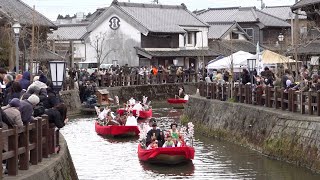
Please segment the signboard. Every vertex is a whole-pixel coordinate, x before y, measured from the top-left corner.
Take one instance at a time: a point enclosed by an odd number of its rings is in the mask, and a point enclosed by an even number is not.
[[[114,30],[117,30],[120,26],[120,19],[118,17],[114,16],[109,20],[110,24],[109,27]]]

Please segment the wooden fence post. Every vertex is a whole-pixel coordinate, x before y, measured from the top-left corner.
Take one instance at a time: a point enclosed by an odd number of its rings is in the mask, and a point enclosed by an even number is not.
[[[45,138],[45,142],[43,144],[43,154],[42,154],[44,158],[48,158],[49,156],[49,142],[48,144],[49,140],[49,125],[48,116],[46,115],[42,115],[42,120],[44,120],[44,124],[45,123],[43,127],[42,126],[42,131],[43,135]]]
[[[291,111],[292,111],[293,105],[293,90],[291,89],[289,89],[288,94],[288,110]]]
[[[297,105],[298,101],[296,100],[298,100],[296,92],[292,90],[292,112],[297,112]]]
[[[42,125],[43,127],[42,119],[38,120],[38,162],[42,162],[42,145],[43,147],[42,140]]]
[[[308,94],[308,109],[309,115],[313,115],[313,108],[312,103],[313,97],[311,93],[311,91],[309,91]]]
[[[0,138],[1,136],[0,141],[0,162],[2,162],[3,156],[2,157],[3,147],[3,140],[2,136],[3,136],[2,132],[2,128],[0,128]],[[1,164],[0,169],[0,176],[2,179],[3,171],[3,167]]]
[[[279,104],[278,100],[279,96],[278,95],[279,87],[275,87],[274,90],[274,99],[275,103],[274,101],[275,105],[275,109],[278,109],[279,108]]]
[[[14,131],[13,135],[8,137],[8,151],[13,151],[14,155],[13,157],[7,160],[8,166],[8,174],[9,176],[13,176],[17,175],[18,171],[18,127],[15,125],[12,130]]]
[[[217,89],[217,85],[218,84],[214,83],[212,85],[212,99],[217,99],[217,94],[216,96]]]
[[[305,114],[305,96],[303,92],[301,90],[300,95],[300,107],[301,111],[300,109],[301,113],[301,114]]]
[[[38,156],[39,150],[38,146],[39,142],[38,137],[38,125],[39,127],[38,119],[35,119],[33,122],[35,126],[35,128],[31,131],[30,136],[30,142],[35,144],[34,150],[33,148],[30,152],[30,161],[32,165],[37,165],[39,161]]]
[[[24,147],[25,149],[25,153],[20,155],[19,166],[21,170],[28,170],[29,168],[29,159],[30,155],[29,144],[29,124],[26,124],[24,128],[25,130],[20,136],[21,143],[21,147]]]
[[[317,105],[317,116],[320,116],[320,93],[318,90],[317,95],[317,99],[316,97]]]

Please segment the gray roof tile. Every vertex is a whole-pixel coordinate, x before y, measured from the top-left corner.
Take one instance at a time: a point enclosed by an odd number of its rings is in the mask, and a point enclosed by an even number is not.
[[[269,6],[268,8],[268,6],[261,10],[266,13],[274,16],[284,20],[290,20],[291,18],[291,14],[293,14],[291,10],[291,7],[289,6]],[[308,17],[305,15],[298,15],[299,19],[305,19]],[[303,13],[305,14],[305,12],[300,12]]]
[[[151,56],[152,57],[190,57],[207,56],[211,57],[216,56],[220,55],[210,49],[200,50],[178,50],[160,51],[156,51],[152,50],[152,51],[144,49],[144,48],[135,47],[139,55],[139,51],[143,52]]]
[[[211,39],[220,39],[232,26],[233,28],[234,23],[228,22],[226,23],[216,23],[208,24],[210,25],[208,34],[208,38]]]
[[[218,53],[221,55],[228,56],[235,52],[239,51],[243,51],[251,53],[255,53],[256,51],[256,45],[249,41],[241,40],[214,40],[210,40],[209,43],[209,48],[213,51]]]
[[[301,8],[301,7],[315,4],[320,3],[320,0],[300,0],[300,1],[293,5],[292,8],[294,10]]]
[[[33,23],[33,15],[35,18],[35,25],[45,26],[47,27],[56,28],[56,27],[53,22],[52,22],[44,16],[38,12],[33,10],[32,8],[20,0],[0,0],[0,8],[15,20],[19,21],[20,24],[28,25],[32,25]]]
[[[48,34],[48,40],[59,40],[63,41],[68,40],[82,40],[87,32],[87,30],[86,28],[88,24],[71,24],[69,25],[63,25],[59,26],[57,30],[53,31],[53,33],[52,34]]]
[[[213,22],[230,22],[235,21],[239,23],[242,22],[262,23],[264,26],[279,27],[290,27],[290,24],[289,24],[285,21],[281,19],[271,15],[263,12],[259,10],[254,7],[233,7],[229,8],[210,8],[197,14],[199,18],[208,23]]]
[[[175,6],[171,5],[165,5],[147,4],[129,3],[117,2],[116,5],[118,7],[145,27],[152,32],[170,32],[175,33],[186,32],[181,26],[198,26],[203,27],[208,25],[197,18],[198,17],[186,9],[184,5]]]

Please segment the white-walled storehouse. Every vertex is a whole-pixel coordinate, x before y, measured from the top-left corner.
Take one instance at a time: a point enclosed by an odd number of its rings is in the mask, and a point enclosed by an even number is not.
[[[129,66],[160,65],[159,64],[166,66],[172,64],[174,59],[179,60],[177,65],[188,67],[192,62],[197,66],[205,60],[210,59],[218,55],[216,53],[208,49],[208,35],[209,25],[203,22],[187,9],[184,4],[176,6],[169,5],[145,4],[119,2],[115,0],[100,16],[87,27],[87,34],[85,40],[86,44],[86,61],[95,61],[99,63],[116,64],[122,65],[129,64]]]

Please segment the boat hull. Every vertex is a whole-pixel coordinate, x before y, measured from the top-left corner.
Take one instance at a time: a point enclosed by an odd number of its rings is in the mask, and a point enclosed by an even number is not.
[[[145,119],[153,117],[152,116],[152,109],[147,110],[149,111],[140,111],[139,114],[139,118]],[[117,111],[117,115],[118,114],[122,116],[124,114],[125,110],[121,108],[122,109],[118,109]],[[137,113],[136,110],[133,110],[133,114],[135,117]]]
[[[188,102],[188,100],[181,99],[177,99],[171,98],[172,99],[167,99],[167,102],[170,104],[184,104]]]
[[[138,126],[101,126],[97,123],[96,122],[95,127],[96,133],[100,135],[109,136],[138,136],[140,132]]]
[[[195,158],[194,157],[195,151],[193,147],[182,147],[162,148],[158,148],[147,150],[142,148],[140,144],[138,146],[138,156],[140,161],[149,162],[149,163],[166,164],[177,164],[185,162],[190,161]]]

